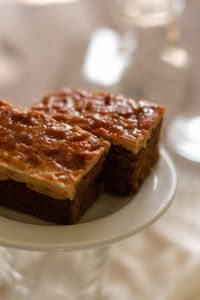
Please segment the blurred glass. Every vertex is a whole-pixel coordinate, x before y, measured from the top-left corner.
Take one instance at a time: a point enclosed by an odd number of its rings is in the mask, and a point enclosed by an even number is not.
[[[90,82],[94,84],[106,87],[111,87],[122,79],[123,73],[129,65],[131,58],[131,56],[135,49],[137,45],[137,38],[130,38],[128,32],[122,37],[115,31],[109,28],[103,28],[103,27],[95,30],[92,35],[89,43],[84,62],[82,71],[85,78]]]
[[[184,113],[183,113],[179,115],[173,120],[173,121],[168,132],[168,144],[172,147],[175,152],[182,156],[195,162],[196,162],[200,163],[200,115],[198,115],[190,116]]]
[[[145,98],[167,106],[166,127],[168,144],[174,151],[188,159],[199,162],[200,160],[200,145],[199,130],[200,126],[199,109],[194,103],[192,98],[191,75],[191,58],[183,45],[179,25],[179,20],[185,8],[185,0],[114,0],[113,7],[117,12],[117,22],[119,26],[117,31],[106,28],[101,28],[95,31],[91,37],[83,66],[83,76],[90,84],[90,88],[105,89],[112,92],[120,93],[132,98]]]
[[[125,93],[127,91],[129,96],[134,95],[139,97],[151,99],[168,107],[167,119],[168,121],[167,138],[169,146],[177,153],[182,156],[193,161],[200,162],[200,138],[199,134],[200,126],[200,106],[195,105],[194,100],[192,95],[194,86],[190,83],[193,79],[191,72],[190,65],[191,61],[187,52],[182,45],[179,27],[179,16],[183,11],[185,4],[183,0],[164,0],[160,1],[154,0],[144,0],[140,1],[136,0],[129,0],[125,1],[117,1],[119,11],[123,20],[133,24],[138,28],[141,36],[141,42],[138,51],[139,55],[135,54],[135,61],[124,76]]]
[[[168,25],[170,23],[175,19],[178,14],[182,13],[184,8],[185,4],[183,0],[172,0],[174,1],[168,0],[127,0],[123,1],[119,0],[115,0],[117,4],[118,9],[121,14],[121,17],[128,22],[140,27],[151,27]]]
[[[195,91],[196,91],[194,75],[191,70],[187,84],[187,88],[186,92],[184,96],[184,100],[178,114],[174,118],[170,124],[167,133],[167,140],[168,144],[175,152],[183,157],[188,159],[192,161],[200,163],[200,104],[199,97],[195,97]]]
[[[94,31],[91,37],[83,65],[83,77],[96,88],[110,90],[108,91],[124,94],[129,97],[136,98],[145,98],[169,106],[168,119],[172,118],[179,108],[183,99],[183,95],[187,78],[189,63],[189,58],[187,53],[181,43],[180,33],[178,25],[178,18],[184,8],[184,0],[173,0],[153,1],[145,0],[141,1],[133,0],[122,1],[116,0],[111,3],[113,3],[113,8],[116,13],[116,22],[118,26],[117,30],[106,28],[100,28]]]
[[[182,45],[178,23],[179,14],[183,11],[184,5],[184,1],[165,0],[161,1],[151,0],[153,1],[145,0],[141,1],[133,0],[115,1],[118,9],[121,26],[134,26],[137,31],[138,45],[133,54],[132,60],[123,75],[122,79],[115,87],[118,92],[120,91],[130,97],[141,98],[145,98],[164,105],[168,106],[168,119],[171,119],[173,115],[177,112],[183,99],[183,96],[188,73],[189,61],[188,54]]]
[[[133,64],[124,76],[125,93],[127,89],[129,97],[132,94],[139,97],[144,97],[165,105],[168,107],[167,119],[169,122],[167,128],[167,137],[168,145],[178,154],[188,159],[196,162],[200,162],[200,137],[199,133],[200,127],[200,105],[195,104],[193,96],[193,91],[194,87],[192,83],[193,77],[191,71],[191,62],[188,54],[182,45],[179,27],[179,16],[183,11],[185,4],[183,0],[164,0],[160,1],[154,0],[129,0],[125,1],[117,1],[120,14],[122,19],[135,25],[139,30],[142,37],[139,49],[139,55],[135,54],[135,65]]]

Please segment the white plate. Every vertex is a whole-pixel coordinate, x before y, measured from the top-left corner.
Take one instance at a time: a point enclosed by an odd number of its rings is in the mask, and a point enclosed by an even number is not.
[[[22,214],[0,207],[0,244],[6,246],[24,249],[37,250],[63,250],[70,251],[101,246],[113,243],[129,237],[140,231],[158,219],[168,208],[172,200],[175,191],[176,181],[176,176],[173,164],[167,153],[161,149],[161,157],[159,162],[153,172],[147,179],[142,186],[138,194],[130,198],[120,197],[115,197],[104,193],[100,198],[84,216],[79,224],[74,225],[62,226],[46,223],[33,217]]]

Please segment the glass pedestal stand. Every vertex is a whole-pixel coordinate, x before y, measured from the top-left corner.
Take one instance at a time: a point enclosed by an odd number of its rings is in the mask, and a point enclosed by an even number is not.
[[[8,248],[0,247],[0,298],[6,300],[41,300],[45,299],[52,300],[91,300],[102,299],[103,295],[101,285],[108,256],[109,245],[132,236],[142,230],[162,216],[172,202],[176,184],[176,176],[173,164],[167,153],[162,148],[160,160],[154,170],[143,184],[140,192],[131,197],[118,197],[104,193],[93,205],[76,225],[60,226],[53,224],[0,207],[0,245],[10,247]]]
[[[0,251],[2,261],[0,275],[1,275],[0,288],[0,294],[2,299],[9,300],[17,299],[20,300],[41,300],[46,299],[50,300],[79,299],[87,300],[100,299],[101,295],[101,281],[106,265],[108,251],[108,247],[101,247],[87,250],[71,252],[41,252],[17,250],[15,249],[1,248]]]

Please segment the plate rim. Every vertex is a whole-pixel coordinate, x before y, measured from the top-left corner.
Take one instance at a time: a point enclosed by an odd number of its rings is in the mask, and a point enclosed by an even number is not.
[[[88,249],[105,246],[119,242],[132,236],[143,230],[145,228],[149,226],[157,220],[164,214],[171,204],[173,200],[176,188],[176,184],[177,180],[176,171],[172,159],[164,148],[160,148],[160,153],[162,158],[165,162],[171,175],[171,188],[168,192],[167,200],[165,200],[165,205],[163,205],[159,212],[147,221],[133,229],[126,232],[117,235],[113,233],[113,236],[109,238],[101,238],[101,236],[97,239],[93,241],[87,241],[84,243],[67,243],[66,240],[59,243],[49,243],[45,245],[41,245],[40,243],[33,243],[33,241],[24,239],[22,237],[22,241],[19,239],[15,241],[5,237],[2,240],[2,234],[0,228],[0,245],[6,247],[25,250],[42,251],[72,251]],[[109,221],[109,219],[114,217],[119,214],[123,208],[109,215],[96,220],[91,221],[84,223],[72,225],[55,225],[47,226],[49,225],[44,225],[28,224],[9,219],[9,224],[14,226],[17,224],[15,229],[18,230],[22,229],[21,235],[23,234],[23,230],[37,230],[40,235],[41,231],[45,231],[41,234],[45,234],[46,230],[56,230],[58,234],[65,232],[66,236],[70,231],[77,233],[78,230],[86,228],[85,229],[87,233],[87,227],[91,225],[93,227],[93,231],[97,230],[98,231],[101,226],[102,222]],[[8,218],[0,216],[0,224],[8,221]]]

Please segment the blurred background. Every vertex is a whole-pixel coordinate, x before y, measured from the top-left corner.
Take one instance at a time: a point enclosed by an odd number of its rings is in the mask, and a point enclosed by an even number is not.
[[[105,299],[123,299],[194,300],[200,299],[200,286],[199,282],[200,268],[200,164],[200,46],[200,28],[199,24],[200,2],[193,0],[150,0],[82,0],[78,1],[28,0],[0,0],[0,97],[10,102],[29,107],[33,101],[40,99],[43,94],[56,87],[65,86],[109,91],[115,93],[120,93],[133,98],[145,98],[167,106],[168,110],[164,130],[163,143],[174,160],[178,177],[178,185],[174,203],[164,217],[144,231],[131,239],[113,246],[104,279]]]

